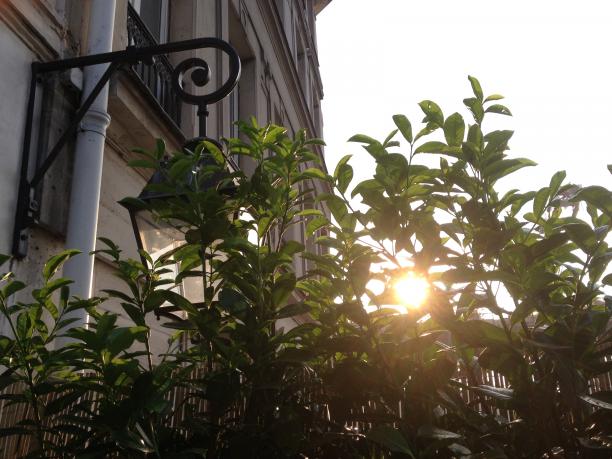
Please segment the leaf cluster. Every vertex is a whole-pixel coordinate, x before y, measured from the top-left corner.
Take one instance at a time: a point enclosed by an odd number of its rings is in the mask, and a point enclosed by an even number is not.
[[[486,96],[477,78],[469,77],[473,95],[463,100],[472,120],[456,112],[446,117],[439,105],[427,99],[419,104],[425,117],[417,130],[405,115],[394,115],[395,128],[382,142],[361,133],[352,137],[376,163],[372,176],[355,184],[351,155],[341,159],[330,176],[319,160],[319,142],[300,131],[292,138],[283,127],[241,123],[241,138],[225,140],[227,155],[239,156],[249,173],[231,169],[222,148],[211,142],[168,156],[163,142],[131,165],[155,170],[165,178],[148,189],[167,197],[153,202],[128,197],[130,204],[150,211],[181,238],[173,249],[160,253],[142,253],[140,261],[124,259],[119,248],[107,238],[97,256],[107,258],[124,287],[103,292],[107,297],[84,300],[69,297],[69,280],[53,277],[72,251],[53,257],[43,269],[43,284],[27,303],[11,301],[26,285],[4,274],[0,311],[11,327],[11,336],[0,336],[3,399],[33,414],[0,433],[33,438],[33,455],[91,457],[295,457],[416,458],[607,457],[612,442],[610,393],[594,384],[610,371],[612,299],[605,295],[611,284],[609,230],[612,217],[611,192],[603,187],[581,187],[565,182],[565,171],[557,172],[541,190],[499,190],[533,161],[509,155],[510,130],[485,131],[484,123],[491,116],[512,114],[498,94]],[[427,280],[429,296],[418,308],[396,292],[395,284],[407,274]],[[153,351],[153,327],[168,331],[168,349],[162,355]],[[76,326],[74,316],[88,312],[88,327]],[[53,347],[59,337],[69,341]]]

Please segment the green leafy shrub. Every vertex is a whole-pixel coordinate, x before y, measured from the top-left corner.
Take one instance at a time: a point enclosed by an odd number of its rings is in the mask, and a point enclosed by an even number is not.
[[[228,155],[240,155],[254,172],[228,171],[224,154],[214,144],[204,143],[193,152],[177,152],[168,161],[163,143],[132,165],[156,170],[166,178],[151,189],[173,196],[163,202],[127,201],[149,209],[184,235],[185,243],[161,255],[143,254],[143,261],[123,259],[119,248],[107,239],[100,254],[112,262],[125,288],[103,292],[108,297],[84,301],[69,298],[68,281],[51,277],[72,251],[53,258],[44,269],[45,286],[33,293],[35,302],[13,304],[8,300],[24,286],[6,274],[1,313],[11,323],[12,335],[1,338],[4,399],[35,414],[0,432],[4,436],[32,436],[31,453],[42,457],[249,457],[488,458],[607,457],[612,444],[610,392],[592,384],[610,371],[610,299],[603,290],[610,286],[608,233],[612,216],[612,194],[603,187],[578,187],[564,182],[566,173],[558,172],[542,190],[500,192],[499,181],[535,163],[506,154],[512,131],[484,132],[483,121],[491,115],[511,115],[498,94],[485,97],[477,79],[469,77],[474,96],[463,100],[474,120],[467,123],[459,112],[446,117],[432,100],[419,103],[425,117],[418,132],[403,114],[392,117],[397,128],[382,142],[362,134],[353,137],[376,162],[373,176],[356,184],[350,157],[343,157],[330,176],[311,150],[321,143],[300,132],[292,139],[281,126],[241,125],[243,139],[227,140]],[[167,354],[152,355],[150,323],[168,306],[176,313],[161,324],[171,332]],[[427,285],[428,295],[418,308],[397,293],[397,282],[407,276]],[[75,327],[64,316],[83,307],[90,313],[89,327]],[[193,281],[201,294],[199,300],[179,294],[178,286]],[[119,316],[98,307],[103,300],[118,306],[128,324],[120,327]],[[73,340],[58,350],[49,345],[60,335]],[[314,193],[313,180],[325,185],[327,193]]]

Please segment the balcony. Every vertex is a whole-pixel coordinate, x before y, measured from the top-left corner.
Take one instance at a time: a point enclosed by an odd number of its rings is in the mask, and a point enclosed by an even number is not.
[[[171,77],[173,68],[166,56],[156,56],[152,64],[142,63],[138,63],[131,66],[132,73],[142,84],[149,94],[174,124],[180,129],[181,121],[181,101],[171,85]],[[128,45],[138,47],[150,46],[158,44],[154,37],[140,17],[136,10],[128,3],[127,29],[128,33]]]

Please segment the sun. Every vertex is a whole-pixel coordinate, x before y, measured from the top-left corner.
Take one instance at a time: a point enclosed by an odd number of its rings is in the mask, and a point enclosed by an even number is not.
[[[401,304],[408,308],[418,308],[422,305],[429,295],[430,285],[426,278],[415,273],[409,273],[397,279],[394,284],[395,293],[398,300]]]

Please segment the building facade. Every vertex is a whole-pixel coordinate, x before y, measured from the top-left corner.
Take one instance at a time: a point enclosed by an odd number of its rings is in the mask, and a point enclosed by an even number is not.
[[[234,122],[255,117],[261,126],[269,122],[287,127],[291,134],[303,127],[313,137],[322,137],[322,120],[320,104],[323,94],[317,59],[316,16],[330,0],[5,0],[0,3],[0,61],[3,69],[0,81],[0,137],[2,145],[0,176],[0,253],[10,254],[14,249],[14,228],[21,171],[31,64],[91,54],[92,50],[104,49],[101,36],[108,33],[107,51],[123,50],[130,46],[140,47],[201,37],[218,37],[230,43],[241,57],[242,73],[238,85],[229,97],[209,107],[207,135],[213,138],[238,136]],[[181,103],[168,81],[175,65],[187,57],[201,57],[210,64],[212,87],[222,84],[228,73],[228,65],[223,55],[206,49],[161,56],[153,62],[124,66],[115,72],[108,87],[107,114],[90,119],[92,124],[98,123],[104,149],[100,157],[101,178],[97,202],[96,237],[109,237],[121,247],[127,257],[138,257],[128,212],[116,202],[127,196],[137,196],[148,180],[146,172],[128,167],[126,162],[135,158],[134,147],[152,149],[158,138],[164,139],[169,151],[178,151],[185,140],[197,135],[197,107]],[[77,239],[86,229],[75,225],[75,209],[96,207],[83,204],[91,196],[75,191],[75,168],[81,154],[78,134],[70,139],[33,193],[36,219],[21,236],[25,257],[11,260],[11,269],[20,279],[33,286],[38,283],[42,265],[48,257],[70,246],[70,230]],[[71,120],[83,99],[84,71],[73,69],[38,80],[30,147],[27,152],[30,168],[24,173],[30,178]],[[118,288],[112,266],[100,255],[93,260],[93,281],[90,293],[95,294],[104,288]],[[317,193],[325,191],[320,183],[312,183]],[[158,352],[164,352],[165,340],[160,338]],[[164,333],[160,326],[150,324],[156,333]],[[100,23],[104,14],[110,18],[106,25]],[[297,226],[295,238],[304,237]],[[247,172],[249,164],[237,164]]]

